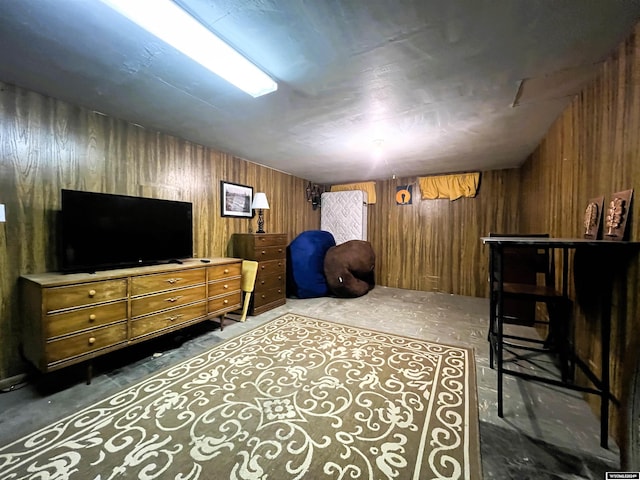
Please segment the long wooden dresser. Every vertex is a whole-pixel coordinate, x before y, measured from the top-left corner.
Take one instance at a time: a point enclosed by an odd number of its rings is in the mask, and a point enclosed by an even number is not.
[[[254,291],[249,308],[249,315],[257,315],[286,303],[286,257],[287,235],[279,233],[267,233],[263,234],[236,234],[232,235],[233,255],[247,260],[259,261],[258,269]]]
[[[91,359],[109,352],[209,319],[219,317],[222,329],[225,313],[241,308],[241,258],[213,258],[207,264],[195,259],[184,260],[182,264],[172,264],[73,274],[49,273],[21,276],[23,315],[23,354],[41,371],[46,372]]]

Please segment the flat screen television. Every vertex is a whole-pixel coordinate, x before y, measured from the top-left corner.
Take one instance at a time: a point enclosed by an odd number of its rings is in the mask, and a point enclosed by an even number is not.
[[[98,270],[171,262],[193,256],[193,240],[192,203],[186,202],[62,189],[61,196],[60,248],[62,271],[67,272],[92,272]]]

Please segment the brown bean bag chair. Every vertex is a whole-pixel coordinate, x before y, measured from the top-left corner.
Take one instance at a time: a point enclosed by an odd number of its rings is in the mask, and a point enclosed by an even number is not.
[[[375,255],[370,243],[362,240],[351,240],[328,249],[324,261],[324,272],[329,290],[338,297],[351,298],[364,295],[375,286],[374,275]]]

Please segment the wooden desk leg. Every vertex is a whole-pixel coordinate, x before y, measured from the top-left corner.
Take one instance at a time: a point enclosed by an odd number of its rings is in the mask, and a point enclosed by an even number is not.
[[[89,385],[91,384],[93,375],[93,362],[94,361],[91,360],[87,361],[86,370],[86,384]]]

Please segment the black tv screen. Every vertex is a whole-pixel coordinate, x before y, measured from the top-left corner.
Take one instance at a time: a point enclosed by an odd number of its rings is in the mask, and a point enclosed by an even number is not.
[[[63,272],[78,272],[162,263],[192,257],[193,253],[192,203],[121,195],[69,190],[62,190],[61,231],[61,261]]]

